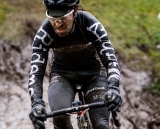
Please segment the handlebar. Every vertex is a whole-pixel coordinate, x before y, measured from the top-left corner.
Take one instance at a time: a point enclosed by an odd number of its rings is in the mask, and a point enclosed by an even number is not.
[[[74,107],[65,108],[60,110],[50,112],[46,114],[47,118],[60,115],[63,115],[67,113],[71,113],[81,111],[89,108],[92,109],[106,106],[107,105],[103,102],[94,102],[96,103],[92,103],[78,106]],[[117,127],[120,127],[121,125],[118,118],[117,113],[118,112],[113,112],[112,110],[112,115],[114,123]]]

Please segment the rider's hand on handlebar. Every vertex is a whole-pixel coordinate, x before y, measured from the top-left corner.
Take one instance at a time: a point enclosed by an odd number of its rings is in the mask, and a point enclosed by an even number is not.
[[[122,104],[122,99],[118,91],[114,89],[109,89],[105,95],[105,102],[108,107],[108,110],[111,111],[116,111],[120,112],[120,108]]]
[[[34,128],[35,129],[45,129],[44,121],[46,120],[46,117],[45,118],[44,116],[46,116],[46,112],[45,107],[44,106],[40,104],[36,104],[32,109],[29,115],[30,118],[33,124]],[[43,117],[41,116],[43,115]]]

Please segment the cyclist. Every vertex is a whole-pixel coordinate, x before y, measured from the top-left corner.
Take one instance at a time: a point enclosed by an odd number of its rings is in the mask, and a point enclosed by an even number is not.
[[[122,101],[119,91],[120,73],[120,69],[115,53],[114,49],[109,39],[106,31],[102,24],[90,13],[81,9],[79,4],[79,0],[44,0],[43,2],[46,7],[46,13],[47,19],[45,19],[35,36],[33,43],[32,50],[31,72],[30,72],[28,89],[31,97],[31,103],[32,109],[29,115],[35,129],[44,129],[45,127],[44,123],[45,119],[40,117],[41,114],[46,114],[45,106],[45,102],[43,100],[43,87],[42,85],[47,63],[49,49],[53,49],[53,61],[50,70],[50,85],[48,88],[48,100],[51,111],[53,111],[64,108],[70,107],[72,102],[74,101],[75,94],[76,92],[75,85],[79,84],[83,85],[82,89],[83,89],[85,96],[85,102],[88,103],[103,101],[103,97],[106,93],[110,93],[110,100],[108,104],[108,107],[104,107],[96,109],[91,109],[89,112],[90,118],[93,125],[93,129],[109,129],[109,119],[110,111],[117,111],[121,107]],[[71,124],[69,115],[63,115],[59,116],[55,116],[53,119],[54,129],[73,129]]]

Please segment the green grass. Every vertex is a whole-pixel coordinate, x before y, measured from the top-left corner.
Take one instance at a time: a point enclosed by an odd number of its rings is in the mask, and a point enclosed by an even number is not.
[[[12,40],[17,41],[23,39],[23,36],[28,33],[30,25],[36,23],[36,27],[37,29],[40,24],[40,23],[45,17],[45,7],[42,3],[42,1],[36,0],[29,1],[25,0],[21,0],[15,1],[6,0],[2,2],[0,2],[0,38],[7,40]]]
[[[11,8],[5,4],[5,1],[4,3],[0,3],[0,24],[3,24],[5,20],[9,17],[9,13],[11,12]]]
[[[152,88],[160,91],[160,47],[158,50],[157,46],[160,42],[160,21],[157,17],[160,12],[160,6],[159,8],[160,3],[159,0],[138,0],[134,1],[128,0],[115,0],[111,1],[101,0],[97,2],[98,1],[90,0],[84,0],[82,5],[83,5],[86,10],[88,10],[98,18],[103,24],[108,32],[108,34],[116,50],[120,56],[123,61],[127,63],[130,67],[139,70],[152,70],[153,74],[152,78],[154,87]]]
[[[127,46],[131,46],[139,44],[144,44],[150,47],[154,45],[156,45],[151,41],[155,40],[154,34],[159,35],[160,35],[159,32],[160,22],[157,18],[158,13],[160,12],[159,5],[159,0],[155,0],[151,1],[147,0],[137,0],[133,2],[134,1],[128,0],[115,0],[111,2],[111,1],[102,0],[98,2],[97,1],[89,0],[85,0],[83,4],[85,8],[93,13],[103,24],[108,31],[112,40],[113,39],[114,42],[114,39],[118,38],[118,41],[123,44]]]
[[[0,2],[0,28],[1,32],[0,33],[0,37],[3,38],[4,37],[4,33],[6,33],[7,28],[6,27],[8,26],[5,26],[6,19],[7,20],[10,16],[10,12],[12,12],[12,10],[10,6],[6,4],[8,3],[5,2]],[[5,30],[2,28],[6,28]]]
[[[114,1],[102,0],[97,1],[95,0],[81,0],[81,4],[85,10],[87,10],[97,17],[102,24],[103,24],[106,29],[114,47],[116,51],[120,56],[120,60],[124,61],[128,66],[137,70],[151,70],[153,73],[152,79],[153,81],[154,89],[160,91],[160,60],[159,62],[160,56],[160,48],[157,48],[157,45],[160,45],[160,21],[157,17],[160,12],[160,4],[159,0],[138,0],[134,1],[130,0],[112,0]],[[31,25],[36,30],[45,18],[45,8],[43,4],[42,5],[42,0],[34,0],[30,1],[26,0],[13,1],[9,0],[4,0],[6,1],[0,2],[0,38],[10,40],[21,40],[24,35],[28,34],[32,31],[30,28]]]

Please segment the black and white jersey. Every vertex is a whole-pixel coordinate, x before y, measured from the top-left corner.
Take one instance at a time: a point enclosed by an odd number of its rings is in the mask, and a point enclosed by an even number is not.
[[[102,24],[96,19],[93,15],[86,11],[78,11],[75,17],[73,29],[71,33],[64,37],[59,37],[55,32],[51,24],[48,19],[45,20],[37,32],[34,39],[32,48],[32,52],[31,69],[29,79],[29,91],[31,96],[35,94],[35,93],[41,98],[42,87],[43,79],[45,73],[48,56],[49,49],[52,49],[54,54],[54,58],[51,70],[51,73],[59,73],[66,70],[69,71],[86,71],[98,74],[103,66],[106,68],[108,78],[108,82],[112,77],[120,81],[120,69],[115,53],[114,49],[109,39],[106,31]],[[38,88],[41,92],[37,91]]]

